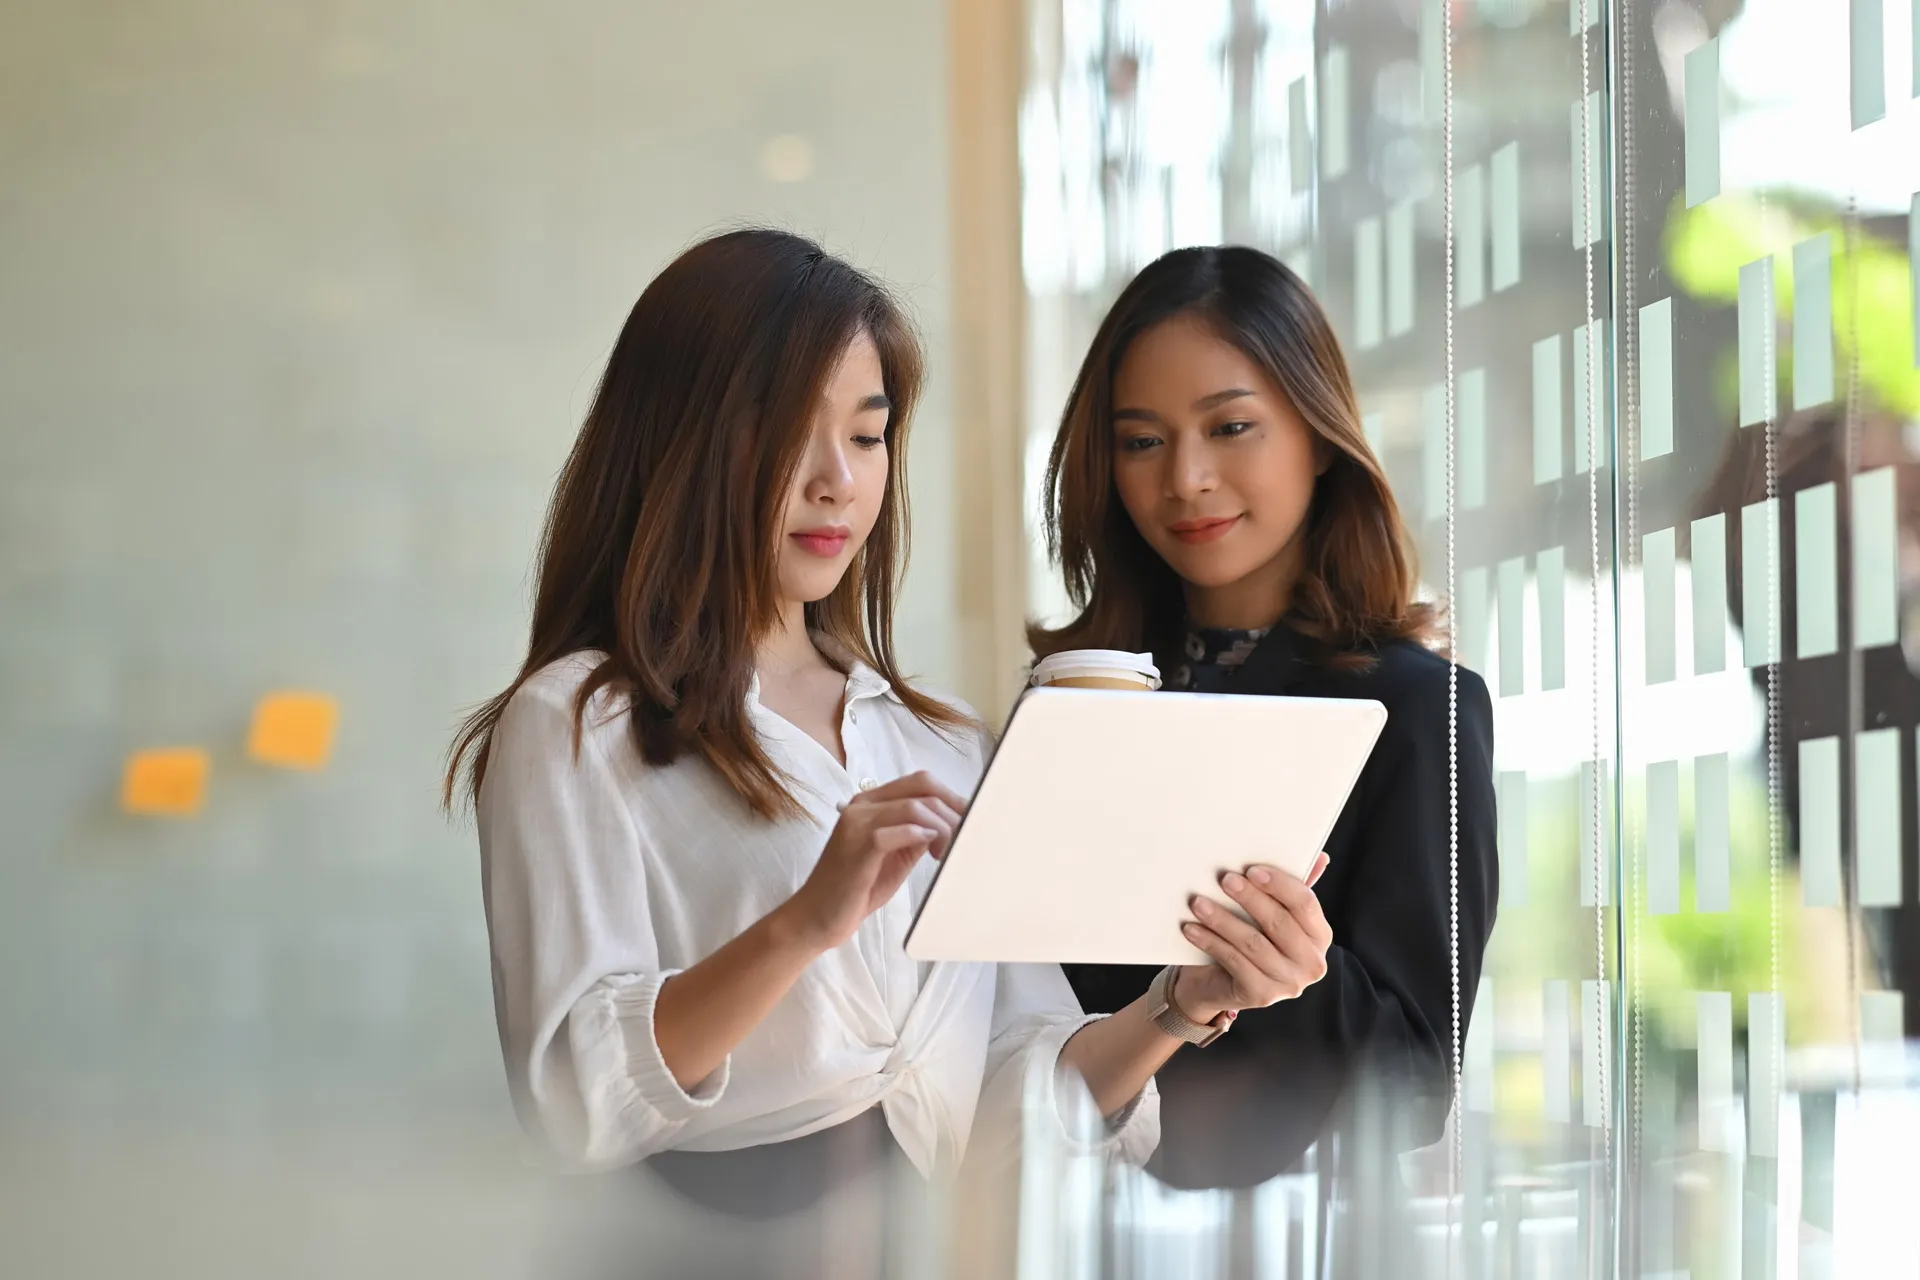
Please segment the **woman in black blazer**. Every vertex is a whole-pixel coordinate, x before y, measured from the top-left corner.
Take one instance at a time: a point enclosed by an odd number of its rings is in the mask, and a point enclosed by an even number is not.
[[[1366,441],[1342,349],[1311,292],[1285,265],[1254,249],[1178,249],[1146,268],[1124,291],[1098,331],[1063,416],[1047,475],[1048,537],[1079,615],[1061,629],[1031,632],[1036,657],[1073,647],[1151,650],[1174,689],[1379,700],[1388,724],[1326,846],[1330,861],[1316,887],[1334,936],[1325,977],[1294,1000],[1243,1012],[1229,1033],[1203,1048],[1184,1048],[1158,1074],[1165,1126],[1155,1172],[1183,1187],[1251,1186],[1291,1167],[1319,1137],[1343,1133],[1341,1164],[1355,1168],[1356,1144],[1386,1154],[1440,1139],[1498,897],[1491,707],[1483,680],[1435,652],[1436,613],[1414,599],[1418,579],[1410,541],[1382,469]],[[1122,1008],[1156,977],[1150,967],[1068,966],[1069,978],[1089,1012]]]

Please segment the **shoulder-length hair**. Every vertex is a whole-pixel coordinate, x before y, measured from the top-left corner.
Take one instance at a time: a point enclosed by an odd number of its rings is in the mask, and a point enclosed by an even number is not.
[[[1139,335],[1177,316],[1196,316],[1255,363],[1286,396],[1315,433],[1329,464],[1317,480],[1307,519],[1304,571],[1293,590],[1287,623],[1316,647],[1318,660],[1334,666],[1365,667],[1380,644],[1402,640],[1429,643],[1437,620],[1433,606],[1415,600],[1419,577],[1413,545],[1385,474],[1364,436],[1358,404],[1342,348],[1316,300],[1298,276],[1270,255],[1246,247],[1195,247],[1171,251],[1141,271],[1120,295],[1098,329],[1063,413],[1045,477],[1044,506],[1048,544],[1078,616],[1059,629],[1028,628],[1035,655],[1086,647],[1149,650],[1165,658],[1177,654],[1185,608],[1181,581],[1138,531],[1119,499],[1114,483],[1113,382],[1122,362]]]
[[[604,688],[626,695],[638,753],[650,764],[664,766],[690,754],[710,764],[753,811],[768,820],[800,813],[787,777],[774,763],[750,724],[748,703],[757,643],[778,617],[777,562],[787,497],[825,383],[856,336],[865,332],[877,347],[891,410],[885,433],[890,462],[884,501],[869,539],[831,595],[806,607],[806,623],[882,675],[905,706],[931,726],[954,726],[959,713],[915,691],[897,672],[891,622],[907,546],[906,437],[923,376],[922,352],[902,309],[878,283],[806,238],[770,229],[744,229],[715,236],[687,250],[647,286],[626,321],[547,509],[527,656],[512,684],[465,719],[451,750],[443,798],[475,797],[484,781],[492,736],[511,697],[529,677],[557,659],[589,649],[606,654],[580,688],[575,710],[575,750],[588,704]]]

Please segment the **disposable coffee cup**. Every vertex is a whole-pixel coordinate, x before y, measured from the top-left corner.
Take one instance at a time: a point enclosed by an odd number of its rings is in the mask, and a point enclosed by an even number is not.
[[[1041,660],[1034,668],[1030,680],[1032,687],[1040,687],[1152,691],[1161,688],[1160,674],[1150,654],[1098,649],[1079,649],[1054,653]]]

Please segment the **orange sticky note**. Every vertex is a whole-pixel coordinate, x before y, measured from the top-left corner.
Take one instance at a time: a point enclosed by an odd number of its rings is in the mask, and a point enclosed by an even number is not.
[[[282,691],[263,696],[255,710],[247,746],[249,756],[259,762],[287,768],[315,770],[323,768],[330,758],[339,718],[338,701],[324,694]]]
[[[200,748],[182,747],[146,750],[134,753],[127,761],[122,788],[122,807],[129,812],[137,814],[184,817],[196,815],[204,804],[211,760],[206,751]]]

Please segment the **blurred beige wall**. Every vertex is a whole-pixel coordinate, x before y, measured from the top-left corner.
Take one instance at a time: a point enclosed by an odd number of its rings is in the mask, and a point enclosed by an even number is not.
[[[438,765],[458,709],[498,689],[520,654],[530,558],[542,503],[625,312],[653,272],[702,232],[747,219],[812,233],[900,287],[928,335],[933,381],[913,450],[916,551],[898,631],[908,669],[979,698],[960,653],[950,235],[948,8],[937,0],[633,2],[0,0],[0,846],[0,1274],[94,1275],[140,1258],[150,1274],[344,1274],[327,1261],[350,1240],[384,1240],[427,1275],[499,1261],[506,1213],[476,1209],[393,1172],[459,1149],[468,1184],[511,1169],[513,1140],[494,1037],[471,832],[434,812]],[[314,776],[269,770],[241,753],[254,699],[289,685],[336,695],[343,719],[331,766]],[[172,744],[205,746],[214,766],[204,811],[190,820],[133,819],[114,805],[127,753]],[[127,1232],[97,1230],[102,1201],[126,1204]]]

